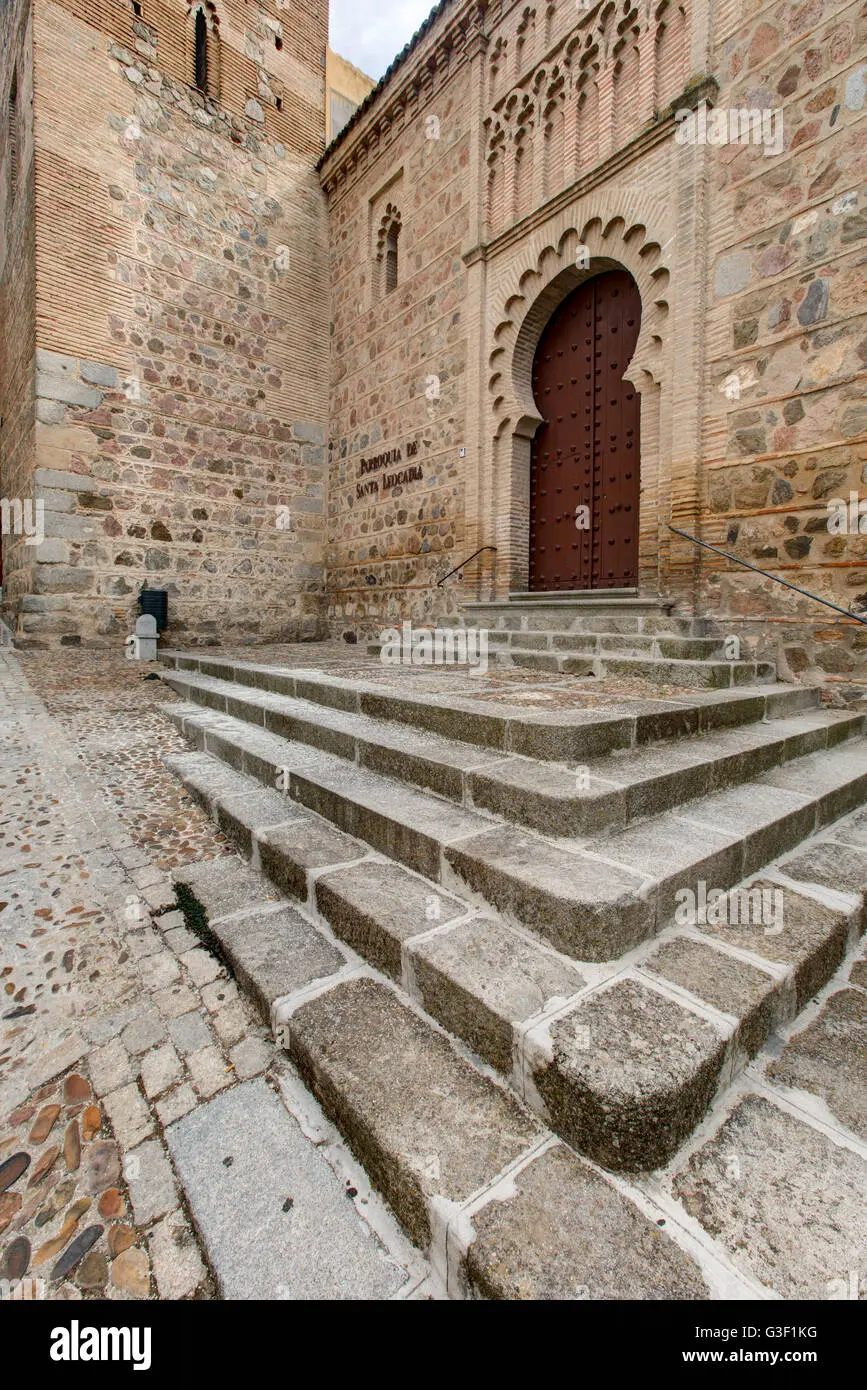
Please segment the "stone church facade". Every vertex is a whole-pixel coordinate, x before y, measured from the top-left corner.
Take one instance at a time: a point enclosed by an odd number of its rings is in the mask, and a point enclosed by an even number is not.
[[[3,497],[44,500],[45,541],[4,534],[4,614],[23,642],[114,643],[128,628],[141,585],[167,589],[174,642],[287,640],[457,618],[466,601],[506,601],[514,591],[633,590],[714,618],[778,660],[782,675],[864,676],[866,635],[848,618],[694,543],[691,536],[847,609],[867,602],[867,539],[859,533],[858,494],[867,478],[864,390],[864,195],[865,15],[842,0],[755,4],[747,0],[491,3],[444,0],[329,147],[324,149],[326,5],[16,0],[3,9],[3,97],[0,394]]]

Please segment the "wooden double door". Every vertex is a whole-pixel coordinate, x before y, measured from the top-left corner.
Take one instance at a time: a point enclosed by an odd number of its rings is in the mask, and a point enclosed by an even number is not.
[[[627,271],[609,270],[584,282],[562,302],[545,328],[534,359],[532,383],[535,402],[543,418],[533,442],[531,467],[529,587],[536,591],[600,589],[634,587],[637,583],[640,474],[640,396],[623,378],[634,351],[640,327],[641,305],[637,286]]]

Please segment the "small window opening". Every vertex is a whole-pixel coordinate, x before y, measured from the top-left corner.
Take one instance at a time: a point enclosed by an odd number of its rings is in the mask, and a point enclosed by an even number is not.
[[[207,93],[208,87],[208,35],[207,24],[203,10],[198,9],[195,20],[195,85],[202,93]]]
[[[283,40],[279,35],[275,35],[275,48],[280,52],[283,48]]]
[[[137,0],[132,0],[132,9],[135,16],[141,18],[143,12],[141,3]]]
[[[283,108],[283,98],[277,95],[276,100],[276,109],[281,112]]]
[[[13,73],[8,99],[7,124],[7,139],[8,181],[10,202],[14,199],[18,185],[19,165],[19,121],[17,72]]]
[[[385,266],[384,289],[386,294],[391,293],[398,286],[398,247],[400,227],[393,224],[388,233],[386,241],[384,262]]]

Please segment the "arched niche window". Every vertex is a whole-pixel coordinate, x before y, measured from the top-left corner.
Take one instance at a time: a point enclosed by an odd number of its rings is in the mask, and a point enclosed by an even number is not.
[[[14,199],[17,190],[19,171],[20,149],[18,81],[17,71],[13,73],[7,101],[7,149],[9,203]]]
[[[214,4],[206,0],[191,12],[192,26],[192,64],[194,85],[201,93],[215,99],[219,96],[220,65],[219,60],[219,21]]]
[[[377,241],[378,282],[381,296],[386,296],[397,288],[400,275],[400,260],[399,247],[401,231],[401,214],[397,208],[389,203],[381,220]]]
[[[386,239],[384,263],[384,290],[387,295],[398,287],[398,254],[400,227],[394,223],[390,228]]]
[[[208,86],[208,39],[207,22],[203,11],[200,9],[196,12],[194,41],[195,45],[194,61],[195,73],[195,85],[203,92],[207,92]]]

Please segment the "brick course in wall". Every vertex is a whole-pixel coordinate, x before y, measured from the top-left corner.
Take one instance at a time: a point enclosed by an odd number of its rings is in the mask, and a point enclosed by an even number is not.
[[[459,560],[464,537],[465,412],[468,332],[466,322],[467,271],[460,256],[469,228],[466,183],[471,135],[462,110],[466,94],[458,81],[438,108],[441,138],[426,138],[424,123],[410,128],[360,190],[333,210],[331,458],[327,555],[330,614],[337,626],[383,622],[402,615],[420,619],[434,614],[436,578]],[[378,232],[391,207],[400,215],[399,284],[391,294],[382,291]],[[398,450],[400,459],[364,474],[362,460],[374,460]],[[386,481],[415,466],[423,477],[388,487]]]
[[[590,5],[444,1],[324,156],[326,5],[205,3],[215,56],[204,95],[193,87],[192,8],[181,0],[144,1],[142,16],[107,0],[18,0],[4,10],[4,83],[15,47],[25,103],[17,211],[3,213],[3,488],[36,491],[45,504],[46,542],[39,548],[5,536],[5,612],[26,642],[116,642],[128,628],[141,584],[169,589],[172,631],[185,641],[265,640],[451,617],[464,599],[501,598],[528,585],[529,465],[539,415],[530,387],[533,352],[549,316],[585,275],[623,265],[642,295],[641,331],[628,375],[642,397],[639,587],[687,612],[711,613],[792,675],[864,676],[867,640],[852,622],[674,536],[671,524],[842,605],[867,600],[867,536],[828,532],[828,501],[866,486],[864,390],[864,202],[865,16],[847,0]],[[681,114],[756,109],[782,120],[780,147],[681,142]],[[479,546],[491,548],[443,587],[436,581]],[[397,286],[387,282],[397,243]]]
[[[181,1],[143,5],[140,19],[125,5],[33,0],[35,60],[35,346],[31,490],[44,504],[45,542],[33,550],[25,576],[7,587],[5,610],[23,644],[116,643],[130,630],[142,586],[168,590],[170,635],[191,642],[314,638],[323,632],[323,531],[325,518],[328,319],[326,208],[314,164],[324,145],[325,5],[286,10],[228,0],[207,7],[211,32],[207,95],[193,86],[192,9]]]
[[[576,253],[587,247],[590,272],[625,265],[642,291],[642,332],[628,375],[642,394],[641,592],[671,598],[682,612],[708,612],[780,662],[783,674],[867,675],[865,634],[849,620],[672,536],[670,523],[844,606],[867,595],[867,537],[829,535],[826,503],[867,483],[864,406],[864,193],[865,22],[861,6],[828,0],[799,4],[694,0],[686,6],[445,3],[322,163],[331,214],[334,314],[328,576],[331,620],[366,625],[401,613],[442,618],[463,598],[501,597],[527,586],[529,463],[538,414],[529,389],[533,352],[549,315],[586,273],[576,271]],[[457,454],[454,559],[494,544],[445,595],[434,582],[450,565],[420,558],[440,470],[406,487],[399,512],[383,498],[353,500],[354,459],[381,438],[394,443],[415,428],[420,375],[370,367],[380,349],[430,376],[463,361],[461,384],[431,415],[449,452]],[[375,251],[369,210],[400,170],[407,257],[392,319],[363,293]],[[703,105],[781,113],[781,148],[681,144],[677,112]],[[447,346],[424,335],[432,310],[424,252],[441,235],[453,245],[452,290],[461,312]],[[449,152],[464,151],[459,185],[449,179]],[[437,195],[440,179],[452,195],[448,207]]]
[[[35,547],[28,544],[22,521],[15,525],[14,502],[20,504],[22,520],[24,504],[29,501],[33,520],[32,478],[35,460],[35,425],[33,393],[35,334],[34,143],[33,134],[33,20],[26,0],[17,0],[0,10],[0,497],[9,506],[0,540],[3,590],[8,611],[14,611],[30,586]],[[16,111],[17,138],[13,145],[9,99],[14,81],[17,90]]]

